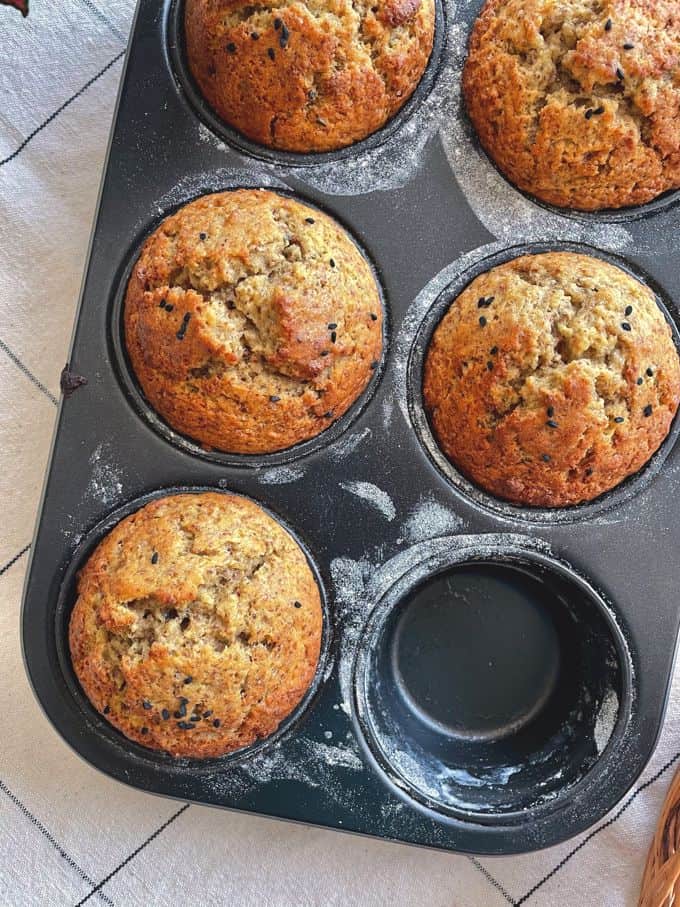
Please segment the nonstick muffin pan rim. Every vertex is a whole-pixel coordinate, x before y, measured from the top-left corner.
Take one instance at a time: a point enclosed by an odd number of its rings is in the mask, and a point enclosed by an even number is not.
[[[264,184],[253,186],[234,181],[225,182],[222,189],[188,194],[184,200],[168,207],[163,213],[152,218],[122,258],[115,289],[110,304],[108,340],[118,379],[135,412],[169,443],[193,456],[201,457],[220,465],[253,469],[287,464],[328,446],[346,432],[370,404],[387,368],[390,350],[391,322],[389,302],[380,268],[347,224],[333,212],[292,189],[284,189]],[[262,189],[294,200],[327,216],[343,230],[367,264],[374,279],[382,310],[382,349],[378,364],[363,390],[342,416],[316,435],[287,448],[264,454],[231,453],[204,446],[198,441],[172,427],[146,399],[129,359],[126,347],[124,321],[125,301],[129,280],[145,243],[168,217],[199,198],[221,192]]]
[[[582,243],[565,241],[523,243],[506,247],[480,259],[457,275],[438,296],[419,326],[411,350],[407,367],[407,389],[409,414],[413,428],[431,461],[448,481],[454,491],[499,518],[539,523],[572,522],[588,519],[620,506],[646,488],[656,477],[680,436],[680,409],[676,412],[668,433],[659,447],[639,470],[593,500],[566,507],[532,507],[503,500],[470,480],[449,460],[439,446],[425,408],[422,391],[425,361],[434,332],[449,309],[461,293],[479,276],[498,266],[523,256],[551,252],[574,252],[597,258],[620,268],[653,292],[658,306],[670,328],[676,350],[680,357],[680,330],[673,314],[676,308],[668,293],[648,274],[622,256]]]
[[[170,772],[183,770],[213,772],[217,769],[227,770],[230,766],[241,763],[277,741],[304,721],[333,666],[334,633],[327,591],[316,560],[309,547],[300,537],[296,530],[265,504],[249,496],[218,486],[185,485],[158,489],[128,501],[111,512],[88,531],[73,552],[71,560],[64,573],[54,615],[54,632],[59,662],[65,684],[90,731],[136,759]],[[313,679],[300,701],[271,734],[256,741],[250,745],[214,758],[175,758],[161,751],[145,747],[131,740],[107,721],[93,706],[77,680],[71,661],[68,634],[70,616],[77,597],[76,587],[78,574],[96,548],[116,525],[151,502],[170,496],[199,494],[207,492],[244,498],[256,504],[292,537],[301,549],[311,570],[320,593],[322,616],[322,631],[319,657]]]
[[[491,541],[483,554],[463,536],[461,545],[450,550],[441,550],[418,562],[398,577],[370,612],[356,653],[353,668],[354,723],[363,749],[375,768],[399,796],[415,804],[435,820],[440,821],[445,817],[481,824],[510,826],[559,812],[570,798],[586,796],[607,771],[607,763],[616,757],[629,730],[636,699],[637,673],[624,619],[595,584],[565,560],[542,552],[516,537],[509,543]],[[404,601],[423,583],[466,565],[505,565],[519,565],[556,575],[578,589],[603,618],[616,649],[622,684],[615,724],[603,750],[578,780],[563,788],[551,799],[514,810],[482,812],[439,804],[417,788],[404,776],[386,753],[371,720],[368,689],[371,682],[371,657],[376,646],[382,642],[380,634],[400,602]]]
[[[165,17],[164,40],[167,63],[178,87],[199,120],[219,138],[238,151],[261,161],[305,168],[348,159],[379,147],[393,138],[410,118],[431,91],[439,75],[443,53],[446,49],[448,33],[446,14],[442,0],[434,0],[435,20],[433,47],[427,65],[415,90],[400,109],[380,128],[365,138],[336,150],[321,152],[295,152],[276,149],[253,141],[223,120],[204,98],[191,73],[186,58],[184,27],[184,9],[186,0],[170,0],[170,5]]]

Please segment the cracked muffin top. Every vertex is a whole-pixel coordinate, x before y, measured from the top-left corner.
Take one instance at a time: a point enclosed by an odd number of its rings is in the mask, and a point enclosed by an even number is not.
[[[484,148],[507,177],[520,188],[549,203],[586,211],[643,204],[667,191],[680,188],[680,7],[677,0],[487,0],[473,30],[462,86],[469,113]]]
[[[385,0],[379,4],[354,0],[285,0],[257,4],[236,0],[186,0],[185,23],[186,44],[189,67],[204,97],[223,120],[254,141],[273,148],[299,152],[321,152],[345,147],[374,133],[399,111],[415,90],[427,66],[433,45],[435,18],[434,0]]]
[[[370,266],[346,232],[331,218],[294,200],[265,190],[239,190],[201,197],[165,220],[146,242],[129,280],[124,311],[125,338],[130,361],[147,400],[173,428],[208,447],[232,453],[259,454],[281,450],[316,436],[344,414],[365,389],[381,357],[383,312],[380,295]]]
[[[99,544],[78,577],[78,597],[70,620],[70,648],[74,670],[90,702],[112,725],[136,743],[180,757],[217,757],[271,734],[300,702],[314,677],[320,651],[322,616],[319,590],[303,551],[287,531],[252,501],[232,495],[210,492],[170,496],[153,501],[119,523]]]
[[[424,402],[436,439],[447,458],[471,480],[495,496],[519,504],[548,507],[571,505],[594,499],[640,469],[666,439],[680,400],[680,363],[670,328],[651,290],[627,273],[599,259],[570,252],[554,252],[516,258],[477,277],[455,300],[436,329],[427,352],[424,374]]]

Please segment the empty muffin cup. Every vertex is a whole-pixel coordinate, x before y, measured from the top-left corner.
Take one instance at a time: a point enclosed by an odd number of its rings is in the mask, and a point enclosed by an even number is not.
[[[373,610],[355,665],[355,704],[358,723],[369,752],[385,777],[412,801],[444,815],[487,823],[517,822],[559,807],[567,795],[588,784],[594,767],[607,746],[612,752],[625,727],[631,704],[631,664],[625,641],[608,606],[592,586],[567,566],[535,550],[490,545],[482,553],[470,547],[456,548],[438,561],[429,560],[401,578]]]

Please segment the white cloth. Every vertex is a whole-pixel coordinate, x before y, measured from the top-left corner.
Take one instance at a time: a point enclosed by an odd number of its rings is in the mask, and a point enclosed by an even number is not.
[[[191,805],[183,809],[181,804],[141,793],[108,779],[77,758],[59,738],[35,702],[24,673],[19,640],[19,613],[23,578],[56,412],[59,374],[66,357],[122,61],[118,60],[97,77],[125,48],[135,0],[32,0],[29,18],[0,5],[0,369],[0,687],[3,692],[3,721],[0,733],[0,902],[14,907],[74,905],[82,901],[120,905],[252,905],[274,907],[351,904],[443,907],[527,903],[533,907],[552,905],[635,905],[645,855],[673,768],[647,784],[676,753],[680,716],[680,689],[675,682],[668,719],[656,753],[618,819],[562,846],[523,857],[471,860],[464,856],[420,849]],[[587,843],[554,873],[555,867],[586,839]]]

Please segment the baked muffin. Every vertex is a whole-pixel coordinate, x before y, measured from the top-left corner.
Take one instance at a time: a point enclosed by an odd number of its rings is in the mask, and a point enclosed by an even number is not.
[[[494,496],[519,504],[549,507],[570,505],[595,499],[641,468],[666,438],[680,401],[680,363],[668,323],[650,290],[623,270],[599,259],[569,252],[554,252],[516,258],[477,277],[453,303],[435,331],[427,352],[424,374],[424,400],[433,430],[443,452],[461,472]]]
[[[379,4],[353,0],[282,0],[253,4],[243,0],[186,0],[185,19],[186,48],[190,69],[204,97],[221,118],[253,141],[273,148],[299,152],[321,152],[345,147],[372,134],[394,116],[412,95],[426,69],[433,45],[435,18],[434,0],[385,0]]]
[[[228,494],[202,493],[170,496],[153,501],[122,521],[101,541],[78,577],[78,597],[70,620],[70,646],[74,670],[90,702],[121,732],[136,743],[180,757],[215,757],[246,746],[272,733],[301,700],[310,685],[319,659],[322,619],[319,589],[301,548],[285,530],[252,501]]]
[[[487,0],[473,31],[463,78],[463,88],[469,114],[485,150],[508,178],[520,188],[553,205],[589,210],[639,205],[680,186],[680,5],[672,0]]]
[[[277,451],[316,436],[342,416],[366,388],[382,354],[382,305],[374,274],[353,241],[333,219],[296,201],[265,190],[239,190],[201,197],[165,220],[144,245],[128,284],[124,316],[126,344],[130,362],[147,400],[173,428],[209,447],[228,452],[253,454]]]

